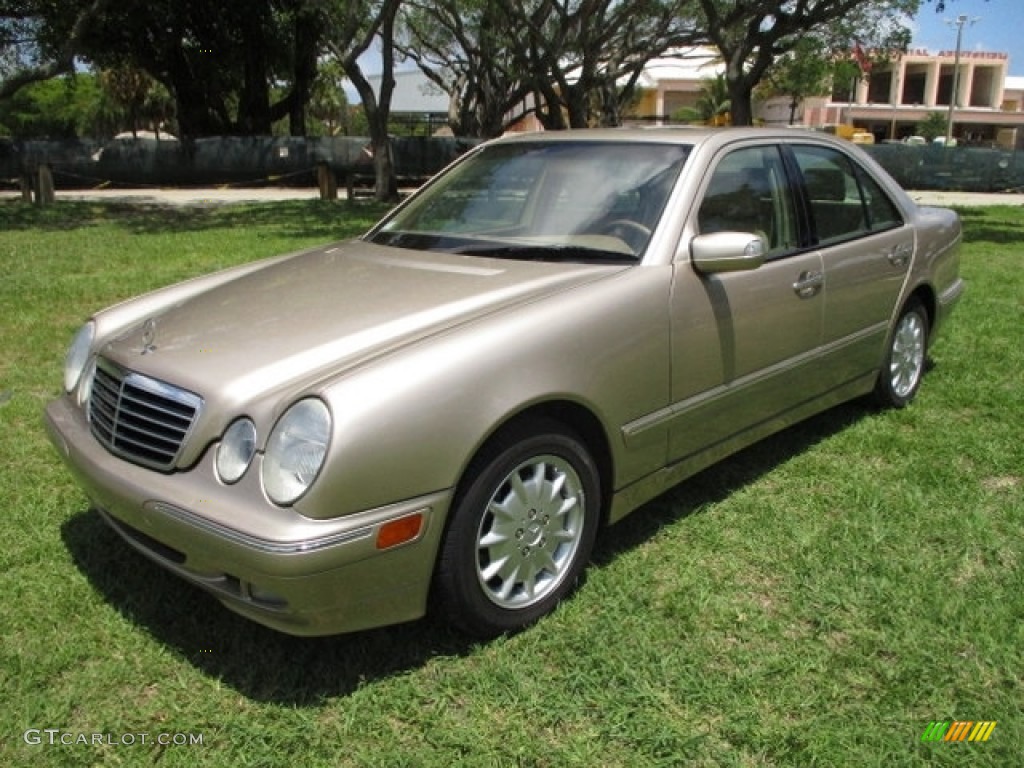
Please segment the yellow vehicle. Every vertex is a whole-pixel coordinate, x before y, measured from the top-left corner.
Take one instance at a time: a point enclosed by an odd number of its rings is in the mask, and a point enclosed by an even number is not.
[[[819,129],[825,133],[860,144],[875,144],[874,134],[858,128],[850,124],[841,123],[839,124],[825,124]]]
[[[822,126],[820,130],[825,133],[844,139],[850,140],[856,131],[853,125],[843,123],[835,124],[830,123]]]

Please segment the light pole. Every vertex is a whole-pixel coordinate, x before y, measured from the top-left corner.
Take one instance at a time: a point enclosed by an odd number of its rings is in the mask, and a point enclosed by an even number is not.
[[[959,71],[963,29],[966,24],[973,24],[980,20],[980,17],[970,17],[965,14],[961,14],[954,20],[945,20],[947,24],[957,26],[957,36],[954,63],[952,89],[948,109],[945,146],[951,146],[954,118],[954,112],[958,96],[959,86]]]

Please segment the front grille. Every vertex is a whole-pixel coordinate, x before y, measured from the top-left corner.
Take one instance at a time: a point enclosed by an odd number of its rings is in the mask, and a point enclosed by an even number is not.
[[[174,466],[187,436],[199,413],[202,399],[195,394],[141,374],[124,370],[106,360],[100,360],[97,365],[89,399],[88,410],[92,434],[111,452],[134,463],[160,470],[170,470]]]

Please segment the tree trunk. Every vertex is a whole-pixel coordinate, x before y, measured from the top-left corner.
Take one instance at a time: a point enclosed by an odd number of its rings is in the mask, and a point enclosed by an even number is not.
[[[376,180],[375,199],[381,202],[395,202],[399,197],[397,179],[394,164],[391,140],[385,129],[382,137],[378,136],[374,138],[372,143],[373,147]]]
[[[272,131],[271,125],[268,68],[267,53],[263,50],[259,33],[259,20],[255,18],[251,19],[252,28],[242,29],[244,45],[243,86],[239,99],[238,113],[236,123],[236,130],[243,135],[270,135]]]
[[[730,108],[731,124],[735,126],[748,126],[753,125],[752,94],[752,87],[746,83],[744,78],[738,81],[729,81]]]
[[[316,13],[299,11],[295,18],[294,78],[291,96],[289,103],[289,131],[292,136],[307,136],[306,110],[312,87],[317,75],[317,52],[320,33]]]
[[[589,83],[585,85],[582,82],[574,86],[568,86],[565,100],[569,119],[569,128],[574,129],[580,129],[589,128],[589,106],[587,102]]]
[[[397,180],[392,159],[391,144],[388,132],[388,113],[380,107],[370,84],[358,64],[353,61],[345,61],[344,66],[346,73],[359,93],[365,111],[369,129],[375,170],[375,199],[384,202],[395,201],[398,196]],[[391,80],[393,89],[393,75],[386,69],[382,77],[382,94],[388,88],[387,81]]]

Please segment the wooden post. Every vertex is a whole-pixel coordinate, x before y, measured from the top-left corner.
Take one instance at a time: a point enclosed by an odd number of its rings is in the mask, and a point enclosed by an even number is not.
[[[320,163],[317,167],[317,177],[320,195],[320,199],[325,200],[336,200],[338,196],[337,191],[337,182],[336,177],[333,171],[327,163]]]
[[[55,193],[52,172],[50,168],[47,164],[40,164],[35,178],[35,201],[37,205],[43,206],[54,203],[55,198]]]
[[[22,201],[29,203],[33,201],[33,190],[34,186],[32,174],[24,171],[19,177],[21,197]]]

